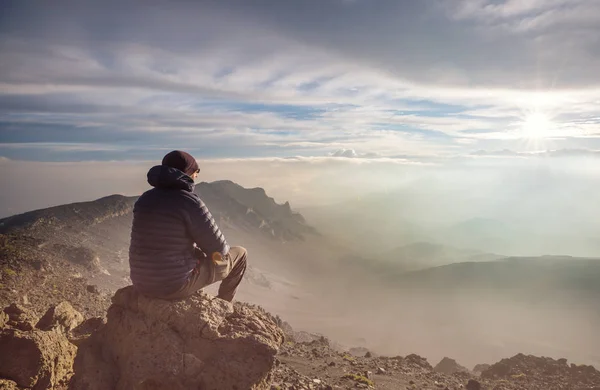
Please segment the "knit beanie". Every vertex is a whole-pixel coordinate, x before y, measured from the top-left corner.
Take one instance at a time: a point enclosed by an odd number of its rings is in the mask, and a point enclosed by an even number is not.
[[[191,176],[195,172],[199,170],[199,166],[194,157],[187,153],[179,150],[175,150],[165,155],[162,161],[162,165],[165,165],[174,168],[178,169],[186,174],[186,175]]]

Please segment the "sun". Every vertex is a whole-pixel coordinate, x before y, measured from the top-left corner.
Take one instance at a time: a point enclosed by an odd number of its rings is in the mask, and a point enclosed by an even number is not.
[[[551,119],[545,114],[541,112],[533,112],[526,116],[523,121],[521,125],[522,138],[537,139],[542,139],[551,136],[552,130],[554,125]]]

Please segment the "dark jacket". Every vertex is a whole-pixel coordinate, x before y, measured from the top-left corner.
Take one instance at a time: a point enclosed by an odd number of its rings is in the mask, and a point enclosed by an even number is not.
[[[133,285],[143,293],[156,296],[167,295],[176,291],[184,285],[199,260],[193,243],[210,258],[215,251],[225,255],[229,250],[229,246],[206,206],[194,191],[193,179],[177,169],[162,165],[151,167],[147,176],[149,184],[155,188],[146,192],[136,201],[133,211],[133,221],[129,253],[130,275]]]

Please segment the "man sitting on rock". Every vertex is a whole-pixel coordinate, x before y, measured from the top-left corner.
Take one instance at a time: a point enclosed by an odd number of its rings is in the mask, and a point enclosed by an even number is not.
[[[148,183],[154,187],[141,195],[134,205],[130,247],[129,252],[130,276],[134,287],[142,294],[153,297],[174,300],[182,299],[215,282],[222,281],[219,287],[218,297],[231,302],[246,270],[247,252],[243,247],[230,247],[205,204],[194,191],[194,180],[198,177],[200,170],[196,161],[190,154],[182,151],[173,151],[164,156],[162,164],[152,167],[147,174]]]

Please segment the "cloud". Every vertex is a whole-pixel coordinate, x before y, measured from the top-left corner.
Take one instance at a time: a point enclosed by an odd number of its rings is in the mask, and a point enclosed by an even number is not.
[[[359,157],[354,149],[339,149],[332,153],[331,154],[332,157],[341,157],[352,158]]]
[[[591,157],[595,158],[600,157],[600,150],[580,149],[570,149],[548,150],[529,152],[521,152],[505,149],[503,150],[497,150],[493,151],[485,150],[481,150],[475,151],[470,154],[471,156],[486,157],[509,157],[532,158],[552,157],[559,158],[584,157]]]
[[[384,157],[376,153],[371,152],[367,153],[359,153],[355,151],[357,150],[351,149],[347,149],[341,148],[327,154],[332,157],[352,158],[371,159],[377,159],[388,158],[390,157]],[[398,159],[398,155],[390,158]]]
[[[594,40],[598,29],[593,22],[594,5],[584,1],[487,1],[453,2],[427,1],[329,2],[306,1],[250,3],[230,0],[217,2],[172,2],[168,8],[149,3],[141,9],[132,2],[53,2],[52,6],[27,1],[11,2],[0,18],[0,50],[4,55],[0,67],[0,156],[50,160],[152,158],[159,149],[186,146],[207,157],[310,156],[327,154],[339,149],[354,149],[383,156],[410,155],[454,155],[484,148],[515,148],[522,141],[521,125],[532,112],[541,111],[556,123],[553,139],[563,138],[562,148],[580,148],[600,135],[600,88],[595,70],[600,66]],[[31,143],[29,150],[20,146],[21,156],[15,154],[16,145]],[[86,146],[90,152],[87,158],[83,147],[74,151],[73,144]],[[56,143],[65,143],[62,155]],[[512,26],[537,26],[520,30]]]
[[[232,158],[222,159],[198,159],[202,170],[200,181],[231,180],[249,188],[262,187],[279,202],[290,201],[293,207],[310,206],[334,202],[364,194],[364,187],[372,191],[389,187],[393,177],[400,172],[405,176],[428,169],[430,165],[401,159],[381,158],[344,159],[327,156],[311,157],[291,157]],[[0,158],[0,218],[25,211],[73,202],[92,200],[115,193],[131,196],[139,195],[150,188],[146,181],[147,170],[154,165],[159,164],[163,154],[156,154],[153,159],[141,160],[135,157],[131,160],[109,161],[84,161],[52,162],[24,161]],[[44,188],[44,196],[40,196],[39,188]],[[363,183],[366,187],[356,186],[357,182]],[[403,181],[395,181],[398,185]]]

